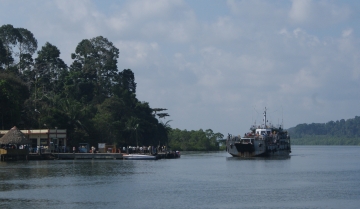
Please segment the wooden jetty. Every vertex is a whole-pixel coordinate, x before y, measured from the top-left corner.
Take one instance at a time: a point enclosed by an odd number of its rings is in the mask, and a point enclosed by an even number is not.
[[[58,159],[68,160],[85,159],[123,159],[123,154],[119,153],[53,153],[53,156]]]
[[[29,153],[28,158],[28,160],[52,160],[56,159],[56,158],[53,153],[47,152],[43,153]]]
[[[28,150],[22,149],[0,149],[0,159],[1,161],[14,160],[27,160],[28,158]]]
[[[1,161],[14,160],[57,160],[55,159],[62,160],[66,160],[89,159],[105,159],[103,160],[110,159],[125,159],[124,156],[127,153],[51,153],[47,152],[43,153],[30,153],[26,150],[22,150],[10,149],[11,150],[0,149],[0,157]],[[180,158],[180,156],[173,152],[167,152],[163,153],[156,153],[156,159],[171,159]]]
[[[156,159],[173,159],[180,158],[180,153],[172,152],[160,152],[162,153],[157,153],[156,157],[158,158]]]

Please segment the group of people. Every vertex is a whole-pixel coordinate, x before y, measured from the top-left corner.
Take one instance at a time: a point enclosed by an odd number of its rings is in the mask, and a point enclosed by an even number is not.
[[[18,146],[17,145],[5,144],[7,145],[3,145],[2,148],[3,149],[7,150],[12,149],[18,149]]]
[[[122,152],[125,153],[131,154],[133,153],[150,154],[157,154],[158,152],[162,152],[166,151],[166,146],[156,146],[158,147],[150,146],[130,146],[128,147],[123,147]]]

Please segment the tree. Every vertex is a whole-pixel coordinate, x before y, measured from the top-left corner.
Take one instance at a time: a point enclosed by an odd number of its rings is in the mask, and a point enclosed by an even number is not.
[[[134,73],[130,70],[132,69],[124,69],[123,71],[118,73],[115,80],[116,84],[115,86],[121,88],[121,90],[124,90],[134,94],[136,93],[136,86]]]
[[[11,25],[9,24],[8,24],[0,27],[0,39],[1,39],[6,51],[6,57],[5,64],[6,68],[9,68],[10,64],[12,64],[14,60],[12,56],[13,50],[13,46],[15,46],[20,38],[21,35],[20,34],[18,30]]]
[[[97,135],[100,140],[105,143],[112,144],[124,144],[125,142],[123,139],[121,131],[124,129],[125,125],[123,122],[126,115],[126,109],[123,100],[115,96],[105,100],[103,103],[97,106],[97,112],[94,118],[92,119],[95,127],[97,127]]]
[[[6,61],[7,70],[14,61],[13,56],[19,57],[18,68],[18,73],[22,72],[22,70],[28,67],[32,64],[32,56],[35,52],[37,48],[37,41],[34,36],[29,30],[22,28],[14,28],[12,25],[8,24],[0,27],[0,38],[5,46],[6,52]],[[17,51],[14,51],[14,48],[17,48]]]
[[[29,96],[29,92],[27,87],[25,83],[18,78],[11,74],[0,73],[0,99],[1,129],[9,129],[15,125],[19,127],[23,127],[23,118],[21,114],[24,109],[24,102]]]
[[[39,84],[44,90],[42,91],[52,91],[58,93],[62,88],[63,82],[59,81],[60,77],[64,77],[67,73],[67,66],[64,62],[60,57],[60,52],[58,48],[46,41],[46,43],[38,53],[38,55],[35,61],[35,67],[33,71],[33,76],[39,76]]]
[[[173,120],[169,120],[165,122],[165,123],[161,121],[159,124],[159,129],[158,127],[160,134],[158,135],[160,135],[159,139],[162,144],[164,144],[168,145],[169,139],[169,137],[168,136],[172,129],[169,123]]]
[[[62,113],[66,116],[66,124],[63,124],[63,126],[67,125],[68,133],[69,137],[74,140],[72,142],[74,145],[79,142],[87,142],[91,141],[91,127],[88,126],[92,125],[88,122],[93,116],[92,113],[94,112],[91,106],[81,104],[80,102],[72,99],[67,99],[63,98],[59,105],[61,109],[60,109]]]
[[[142,130],[141,126],[139,126],[140,121],[139,119],[135,117],[132,117],[127,121],[125,130],[129,132],[130,132],[131,137],[133,142],[135,141],[136,142],[136,146],[139,146],[139,137],[143,136],[142,135],[143,130]]]
[[[215,151],[219,150],[219,144],[217,140],[223,138],[223,134],[219,133],[214,133],[211,129],[207,129],[205,132],[201,129],[197,131],[193,130],[191,131],[175,129],[170,130],[169,139],[169,145],[174,149],[180,150],[195,151]]]
[[[18,51],[17,55],[19,58],[19,71],[21,71],[27,67],[32,60],[32,56],[35,52],[37,49],[37,41],[34,36],[29,30],[22,28],[16,28],[16,29],[20,35],[19,34],[18,41]]]
[[[0,70],[4,69],[4,67],[2,67],[6,64],[7,58],[7,52],[3,44],[1,38],[0,40]]]
[[[38,53],[38,55],[35,59],[35,65],[31,68],[24,70],[21,76],[25,82],[27,82],[30,88],[31,96],[27,102],[26,100],[26,104],[28,118],[36,117],[38,121],[34,124],[34,120],[29,120],[31,127],[41,127],[42,125],[41,121],[45,122],[49,125],[55,123],[54,119],[46,115],[53,114],[61,118],[59,114],[61,114],[59,105],[60,103],[63,90],[64,78],[67,73],[67,66],[59,57],[61,52],[56,47],[47,42]],[[51,127],[59,126],[58,123]],[[38,115],[40,111],[42,115]]]
[[[69,67],[72,72],[79,72],[74,74],[74,75],[78,76],[76,80],[74,80],[77,87],[80,91],[80,94],[83,93],[84,87],[87,89],[91,89],[91,95],[89,94],[90,92],[86,93],[88,101],[93,101],[97,104],[101,103],[104,99],[112,95],[112,91],[113,81],[116,75],[117,71],[117,59],[119,55],[119,51],[112,43],[102,36],[99,36],[89,40],[87,39],[81,41],[76,48],[75,53],[72,54],[73,64]]]

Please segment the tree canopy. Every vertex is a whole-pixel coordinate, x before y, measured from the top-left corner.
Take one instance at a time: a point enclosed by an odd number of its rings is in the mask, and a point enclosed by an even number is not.
[[[56,46],[48,42],[37,51],[37,41],[31,32],[23,28],[16,28],[8,24],[0,27],[0,125],[2,129],[9,129],[14,126],[24,129],[52,129],[56,127],[60,129],[67,129],[69,146],[75,146],[82,141],[95,145],[100,142],[122,146],[150,146],[165,145],[181,150],[218,150],[217,139],[224,136],[219,133],[213,133],[211,129],[187,132],[176,129],[172,129],[170,125],[171,120],[164,122],[160,120],[171,115],[163,112],[167,108],[151,108],[148,102],[142,102],[137,99],[135,76],[131,69],[119,70],[117,64],[120,52],[107,38],[100,36],[80,41],[71,55],[72,63],[68,67],[60,57],[61,52]]]
[[[210,129],[206,129],[208,130],[204,131],[201,129],[197,131],[192,130],[192,131],[183,130],[177,129],[173,129],[170,131],[169,138],[169,146],[174,149],[178,150],[191,151],[218,151],[219,149],[219,144],[218,140],[223,139],[224,135],[220,133],[215,133]]]
[[[2,44],[5,49],[5,54],[4,63],[8,71],[12,71],[19,74],[30,65],[32,64],[32,56],[37,49],[37,41],[34,36],[29,30],[22,28],[14,28],[12,25],[8,24],[0,27],[0,37]],[[18,61],[14,66],[14,57],[18,57]]]
[[[288,129],[292,139],[292,143],[295,144],[320,145],[360,145],[360,117],[355,115],[355,118],[345,120],[343,119],[335,121],[330,121],[326,123],[322,123],[300,124],[292,128]]]
[[[88,142],[94,145],[100,141],[108,144],[129,145],[147,145],[167,144],[166,130],[147,102],[140,102],[136,97],[136,87],[135,76],[131,69],[118,70],[117,62],[120,52],[109,40],[102,36],[81,40],[71,55],[73,61],[69,67],[60,57],[60,50],[54,45],[48,42],[34,55],[37,49],[37,41],[31,32],[22,28],[16,28],[9,24],[0,27],[0,114],[1,118],[0,123],[2,129],[9,129],[15,125],[20,128],[25,129],[52,128],[58,127],[68,130],[69,144],[76,145],[80,142]]]

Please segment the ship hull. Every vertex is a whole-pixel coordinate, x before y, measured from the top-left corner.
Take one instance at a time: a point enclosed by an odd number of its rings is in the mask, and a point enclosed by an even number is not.
[[[291,148],[289,143],[282,141],[278,143],[269,143],[265,140],[260,140],[253,138],[244,138],[247,139],[252,142],[250,143],[245,143],[241,140],[240,139],[235,137],[234,139],[228,139],[226,143],[226,151],[231,155],[234,157],[257,157],[280,156],[289,156],[291,152]]]

